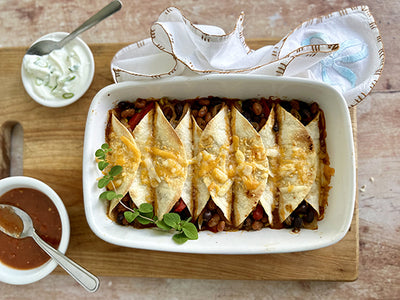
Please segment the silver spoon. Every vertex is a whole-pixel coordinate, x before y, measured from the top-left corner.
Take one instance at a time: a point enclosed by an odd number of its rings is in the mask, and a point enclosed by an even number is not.
[[[42,56],[50,53],[51,51],[62,48],[62,47],[81,33],[89,29],[107,17],[118,11],[122,6],[121,1],[113,1],[106,6],[90,18],[75,30],[60,41],[44,40],[38,42],[33,45],[27,50],[26,54],[33,55],[37,55]]]
[[[0,224],[0,230],[6,234],[12,237],[20,239],[28,237],[32,237],[39,246],[54,260],[66,271],[80,284],[89,292],[95,292],[99,286],[99,282],[98,278],[85,269],[74,262],[59,251],[55,249],[40,238],[35,231],[31,217],[24,211],[14,206],[2,204],[0,204],[0,210],[5,209],[9,210],[10,213],[14,213],[21,219],[23,223],[23,227],[22,232],[10,231],[5,228]]]

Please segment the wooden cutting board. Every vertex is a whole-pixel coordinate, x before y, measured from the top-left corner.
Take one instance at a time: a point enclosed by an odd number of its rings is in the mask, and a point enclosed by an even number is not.
[[[99,90],[113,82],[110,70],[111,58],[126,44],[98,44],[90,46],[95,58],[96,70],[93,82],[89,90],[78,102],[63,108],[49,108],[41,106],[32,100],[24,90],[20,76],[21,63],[26,48],[0,48],[0,176],[4,177],[9,175],[9,129],[17,122],[21,124],[24,132],[23,161],[23,175],[33,177],[43,181],[53,188],[63,200],[69,213],[71,228],[70,244],[67,252],[68,256],[98,276],[116,276],[186,278],[271,280],[320,280],[351,281],[358,278],[359,237],[358,214],[358,198],[357,200],[351,227],[344,239],[332,246],[317,250],[297,253],[254,255],[207,255],[172,253],[125,248],[109,244],[94,235],[86,222],[83,203],[82,184],[82,155],[85,125],[88,109],[93,97]],[[256,39],[247,41],[250,48],[255,49],[268,44],[273,44],[277,41],[273,39]],[[356,110],[351,108],[354,135],[356,139]],[[65,273],[58,267],[55,272]]]

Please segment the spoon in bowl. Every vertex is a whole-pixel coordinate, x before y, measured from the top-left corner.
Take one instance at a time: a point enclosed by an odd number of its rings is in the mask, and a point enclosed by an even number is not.
[[[95,292],[99,286],[99,282],[98,278],[54,248],[41,239],[35,231],[31,217],[24,211],[14,206],[2,204],[0,204],[0,230],[11,237],[20,239],[28,237],[32,237],[38,245],[66,271],[80,284],[89,292]]]
[[[62,47],[81,33],[89,29],[101,21],[119,10],[122,6],[120,1],[117,0],[110,3],[86,21],[80,26],[71,33],[61,40],[57,42],[52,40],[43,40],[38,42],[33,45],[27,50],[26,54],[31,55],[35,55],[42,56],[50,53],[51,51],[62,48]]]

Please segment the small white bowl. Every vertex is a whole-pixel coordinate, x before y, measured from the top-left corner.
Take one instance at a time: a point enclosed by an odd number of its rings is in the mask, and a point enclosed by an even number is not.
[[[29,188],[37,190],[47,195],[53,202],[58,210],[61,221],[62,231],[60,244],[58,250],[64,254],[65,254],[69,243],[70,233],[70,226],[68,214],[63,202],[53,189],[44,183],[36,179],[23,176],[16,176],[5,178],[0,180],[0,194],[2,195],[8,191],[18,188]],[[0,282],[17,285],[29,284],[37,281],[45,277],[49,274],[56,268],[57,264],[53,259],[47,260],[47,262],[40,266],[32,269],[22,270],[12,268],[4,264],[0,260]]]
[[[75,93],[73,97],[66,99],[46,99],[36,93],[32,86],[32,82],[22,63],[21,68],[21,75],[23,84],[26,91],[33,100],[40,104],[44,106],[51,107],[63,107],[69,105],[73,103],[83,96],[90,86],[92,82],[94,75],[95,65],[93,55],[89,47],[83,40],[78,37],[68,43],[69,44],[73,43],[79,47],[82,51],[86,64],[85,64],[88,69],[88,74],[85,79],[85,81],[82,85],[79,91]],[[32,45],[37,42],[43,40],[53,40],[58,41],[65,37],[69,33],[61,32],[54,32],[43,36],[33,43]]]

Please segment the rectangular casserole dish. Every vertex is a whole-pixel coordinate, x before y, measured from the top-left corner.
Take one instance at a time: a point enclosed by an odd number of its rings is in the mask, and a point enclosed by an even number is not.
[[[199,77],[179,77],[171,79],[118,83],[103,88],[93,99],[88,114],[85,133],[83,160],[83,185],[85,212],[89,226],[97,236],[107,242],[126,247],[165,251],[194,253],[241,254],[279,253],[312,250],[332,245],[342,239],[349,229],[353,213],[355,200],[355,158],[352,131],[349,111],[342,95],[333,88],[325,84],[303,79],[245,75],[208,75]],[[171,234],[151,229],[137,229],[121,226],[111,221],[107,216],[107,204],[99,199],[100,191],[97,187],[97,178],[101,175],[96,166],[94,153],[105,140],[105,128],[109,110],[122,100],[133,101],[138,98],[155,98],[168,97],[174,99],[187,99],[208,96],[245,99],[274,96],[288,100],[295,99],[307,102],[317,102],[326,115],[327,147],[332,167],[336,170],[331,182],[331,188],[324,220],[318,222],[318,230],[302,230],[298,233],[294,233],[289,229],[274,230],[267,228],[260,231],[250,232],[245,231],[212,233],[207,231],[199,232],[199,240],[189,241],[182,245],[176,244],[171,238]]]

